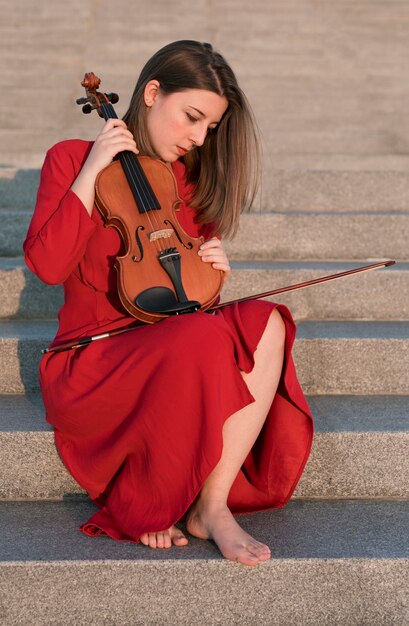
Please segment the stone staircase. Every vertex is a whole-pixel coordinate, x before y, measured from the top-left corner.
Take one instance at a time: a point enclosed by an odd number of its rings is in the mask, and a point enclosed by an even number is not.
[[[0,218],[0,609],[0,625],[173,625],[400,626],[409,624],[408,574],[409,474],[409,141],[407,44],[409,25],[409,5],[399,0],[317,0],[253,0],[250,10],[242,0],[189,3],[146,2],[73,0],[62,3],[0,0],[0,55],[5,64],[0,76]],[[192,539],[186,548],[164,551],[83,536],[77,529],[94,508],[60,462],[44,413],[38,385],[39,353],[54,335],[56,313],[62,301],[62,288],[44,286],[24,267],[21,248],[35,200],[39,170],[46,148],[64,137],[93,137],[101,125],[96,116],[83,120],[73,101],[82,94],[79,83],[84,71],[104,69],[103,88],[121,93],[119,115],[123,114],[138,66],[162,44],[184,37],[215,42],[231,62],[255,109],[265,143],[265,176],[259,204],[253,213],[243,216],[241,231],[227,247],[235,269],[222,297],[227,300],[389,258],[399,260],[395,266],[284,295],[279,300],[290,306],[299,328],[294,352],[299,377],[315,417],[316,433],[311,456],[293,499],[285,509],[241,517],[243,526],[272,547],[272,560],[255,569],[224,561],[213,544]],[[155,26],[147,29],[140,13]]]
[[[77,528],[94,507],[59,461],[50,428],[45,423],[37,375],[41,348],[47,345],[56,329],[55,314],[62,300],[61,288],[44,286],[25,269],[20,248],[32,211],[39,170],[10,170],[0,180],[1,210],[6,225],[0,241],[0,363],[2,373],[0,392],[0,457],[3,461],[0,482],[2,624],[346,624],[405,624],[409,622],[407,583],[409,567],[407,532],[409,519],[408,390],[409,368],[408,261],[403,239],[409,217],[406,211],[358,211],[349,213],[354,226],[350,237],[345,225],[345,211],[274,211],[267,205],[262,212],[244,216],[238,239],[228,245],[235,270],[224,292],[225,300],[368,263],[368,259],[398,257],[400,262],[395,266],[285,295],[279,300],[289,305],[299,323],[294,357],[317,424],[312,455],[291,503],[284,509],[242,518],[243,525],[272,546],[273,559],[255,571],[224,561],[211,543],[192,540],[187,549],[161,552],[103,539],[94,541],[80,534]],[[300,179],[306,179],[308,172],[300,172]]]

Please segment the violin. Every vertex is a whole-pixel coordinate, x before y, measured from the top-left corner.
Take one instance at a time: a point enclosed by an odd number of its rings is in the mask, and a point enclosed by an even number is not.
[[[98,174],[95,189],[95,203],[107,226],[111,226],[117,229],[125,245],[125,255],[117,257],[116,262],[118,293],[123,306],[135,318],[146,323],[154,323],[169,316],[201,310],[206,311],[216,302],[223,285],[223,272],[202,261],[198,254],[199,247],[205,241],[203,237],[191,237],[180,226],[176,215],[182,201],[178,195],[176,180],[169,166],[160,160],[145,156],[137,156],[128,150],[119,153],[118,157]],[[86,89],[86,97],[76,100],[77,104],[83,104],[83,113],[89,113],[95,109],[105,120],[118,118],[112,105],[119,101],[118,94],[105,94],[97,91],[101,81],[94,73],[86,73],[81,84]]]

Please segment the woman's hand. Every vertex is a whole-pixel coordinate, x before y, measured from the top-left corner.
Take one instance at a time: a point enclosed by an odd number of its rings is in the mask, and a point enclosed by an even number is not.
[[[89,174],[93,173],[96,177],[103,168],[110,164],[112,160],[119,152],[127,150],[138,154],[135,141],[133,135],[128,129],[124,121],[117,119],[109,119],[106,123],[97,137],[86,161],[84,166]]]
[[[117,119],[109,119],[97,137],[91,150],[81,170],[71,188],[81,200],[91,216],[95,198],[95,183],[97,176],[102,169],[110,164],[113,158],[121,151],[127,150],[138,154],[135,141],[132,134],[127,128],[124,121]]]
[[[213,268],[224,272],[224,280],[226,281],[232,271],[226,254],[223,248],[222,242],[218,238],[214,237],[201,245],[198,253],[202,260],[207,263],[211,263]]]

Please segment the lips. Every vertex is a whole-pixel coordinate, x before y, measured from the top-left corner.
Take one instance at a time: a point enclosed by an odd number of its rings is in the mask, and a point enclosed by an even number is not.
[[[177,146],[177,149],[180,156],[184,156],[188,151],[189,150],[182,148],[184,147]]]

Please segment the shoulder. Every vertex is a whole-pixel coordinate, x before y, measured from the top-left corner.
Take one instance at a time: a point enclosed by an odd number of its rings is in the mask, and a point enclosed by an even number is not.
[[[59,142],[50,148],[47,153],[47,157],[53,159],[65,161],[80,162],[82,164],[87,157],[92,147],[93,142],[79,139],[72,139]]]
[[[76,139],[62,141],[51,147],[47,152],[42,170],[44,175],[50,174],[54,176],[71,179],[76,176],[82,167],[92,147],[93,142]]]

